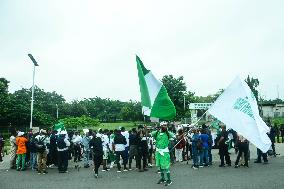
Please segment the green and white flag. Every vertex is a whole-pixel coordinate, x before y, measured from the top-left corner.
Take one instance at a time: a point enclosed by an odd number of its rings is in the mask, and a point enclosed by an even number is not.
[[[267,152],[271,145],[271,141],[267,135],[267,132],[269,132],[269,128],[262,119],[259,114],[257,103],[255,98],[252,92],[249,87],[240,77],[236,77],[236,78],[228,87],[209,109],[208,112],[219,120],[226,124],[228,130],[230,127],[243,136],[247,139],[258,148],[262,150],[263,152]]]
[[[147,70],[138,56],[136,56],[137,67],[138,73],[139,81],[141,96],[142,111],[143,115],[146,115],[151,117],[158,118],[164,120],[170,120],[174,118],[176,114],[176,110],[174,105],[169,96],[165,87],[162,83],[161,81],[157,80],[150,70]]]

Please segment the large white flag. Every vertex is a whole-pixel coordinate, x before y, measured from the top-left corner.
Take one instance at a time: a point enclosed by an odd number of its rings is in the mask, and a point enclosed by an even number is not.
[[[231,128],[239,133],[264,152],[268,151],[272,143],[266,133],[269,132],[269,128],[262,119],[259,114],[257,103],[255,98],[252,92],[249,87],[245,81],[241,80],[239,75],[229,86],[210,108],[208,112],[227,125],[227,129]]]

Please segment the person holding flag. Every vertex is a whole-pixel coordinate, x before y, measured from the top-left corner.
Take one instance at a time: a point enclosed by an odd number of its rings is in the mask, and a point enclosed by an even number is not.
[[[165,182],[165,186],[168,186],[172,184],[172,182],[170,176],[170,155],[168,146],[170,141],[170,138],[174,138],[176,136],[175,135],[167,130],[167,123],[162,122],[161,125],[161,130],[159,131],[153,131],[151,134],[156,141],[156,153],[155,151],[156,166],[158,166],[160,170],[161,174],[161,178],[158,182],[157,184],[160,184]],[[165,180],[165,173],[167,177],[167,180]]]
[[[166,120],[172,120],[176,115],[176,110],[174,105],[169,96],[165,87],[162,82],[157,79],[150,70],[146,69],[144,65],[138,56],[136,56],[136,60],[138,73],[141,98],[142,111],[144,116],[148,116],[152,118]],[[161,131],[155,131],[151,133],[153,137],[156,141],[156,165],[160,168],[161,174],[161,178],[157,184],[160,184],[166,181],[165,185],[167,186],[173,183],[170,178],[170,155],[168,147],[170,138],[176,137],[175,135],[167,131],[167,123],[163,123]],[[165,179],[165,174],[167,174],[167,182]]]

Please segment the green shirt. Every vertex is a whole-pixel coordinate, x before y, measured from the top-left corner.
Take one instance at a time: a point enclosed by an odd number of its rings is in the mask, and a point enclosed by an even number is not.
[[[165,132],[154,131],[150,134],[155,138],[156,142],[156,148],[160,149],[164,149],[168,147],[169,145],[169,140],[170,138],[174,138],[175,136],[172,132],[168,132],[168,134]]]

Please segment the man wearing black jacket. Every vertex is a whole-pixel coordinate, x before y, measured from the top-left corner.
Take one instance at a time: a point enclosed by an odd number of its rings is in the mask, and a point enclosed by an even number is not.
[[[138,135],[138,164],[139,172],[147,171],[146,167],[147,165],[148,149],[147,134],[146,129],[143,129],[143,126],[139,126]],[[142,170],[141,162],[143,158],[143,168]]]
[[[121,156],[123,160],[124,170],[124,171],[128,171],[126,167],[127,159],[126,161],[125,152],[125,145],[127,144],[126,139],[123,135],[122,135],[120,130],[119,129],[115,135],[114,140],[114,148],[116,156],[116,160],[118,171],[116,172],[121,172],[120,158]]]
[[[98,178],[98,170],[103,161],[103,147],[101,138],[96,136],[96,132],[93,132],[93,138],[91,140],[89,145],[92,152],[93,159],[94,165],[95,178]]]
[[[138,165],[138,146],[137,148],[138,142],[138,136],[137,132],[135,128],[133,128],[129,136],[129,146],[130,144],[129,153],[129,170],[132,170],[132,158],[133,160],[135,155],[136,163],[136,168]]]

